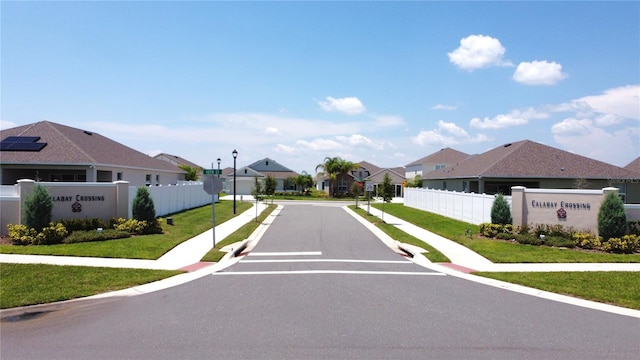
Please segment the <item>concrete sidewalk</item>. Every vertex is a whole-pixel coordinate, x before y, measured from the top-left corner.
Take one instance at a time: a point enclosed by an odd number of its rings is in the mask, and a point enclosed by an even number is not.
[[[64,265],[101,267],[171,270],[183,269],[198,263],[207,252],[213,248],[213,228],[178,245],[156,260],[125,259],[115,258],[78,257],[62,256],[28,255],[6,254],[0,254],[0,263],[8,263]],[[262,203],[256,204],[254,203],[252,207],[239,215],[215,227],[216,243],[218,243],[247,223],[255,219],[256,213],[256,205],[258,214],[262,212],[268,206]]]
[[[442,263],[438,265],[451,268],[466,273],[475,271],[494,272],[530,272],[595,271],[640,271],[640,263],[521,263],[517,264],[509,263],[494,263],[469,249],[453,241],[440,236],[387,213],[383,214],[381,210],[370,206],[369,212],[376,217],[383,218],[386,223],[393,225],[399,229],[421,240],[435,248],[451,260],[451,264]],[[416,252],[415,248],[409,246],[412,252]],[[366,205],[360,207],[366,211]],[[423,258],[422,262],[429,261]]]

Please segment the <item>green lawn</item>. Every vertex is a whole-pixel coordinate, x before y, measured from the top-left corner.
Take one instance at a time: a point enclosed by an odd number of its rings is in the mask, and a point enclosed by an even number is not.
[[[464,245],[495,263],[563,263],[567,262],[602,263],[640,263],[640,254],[614,254],[573,249],[565,249],[542,246],[523,245],[506,241],[485,239],[477,236],[470,237],[465,234],[466,229],[476,236],[479,232],[478,226],[417,209],[406,207],[402,204],[385,204],[385,212],[405,220],[427,230]],[[376,208],[382,210],[382,204],[372,204]]]
[[[508,273],[481,272],[473,274],[481,276],[518,284],[547,291],[615,305],[640,310],[640,272],[548,272],[526,273]]]
[[[37,264],[14,264],[2,263],[0,267],[0,308],[7,308],[60,301],[70,299],[89,296],[110,291],[122,289],[155,281],[182,273],[178,271],[103,268],[93,267],[60,266]]]
[[[81,256],[92,257],[117,258],[148,259],[153,260],[158,258],[171,249],[183,242],[211,228],[211,205],[201,207],[172,215],[175,225],[169,225],[162,219],[163,234],[158,234],[139,236],[134,236],[129,238],[97,242],[76,243],[72,244],[16,246],[12,245],[0,245],[0,253],[39,255]],[[215,205],[216,209],[216,224],[220,224],[235,216],[233,215],[233,201],[221,201]],[[250,208],[253,203],[245,202],[238,202],[236,206],[238,214]]]

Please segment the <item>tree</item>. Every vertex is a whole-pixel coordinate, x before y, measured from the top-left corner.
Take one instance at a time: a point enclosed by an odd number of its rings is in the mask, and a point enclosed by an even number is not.
[[[335,193],[335,183],[337,179],[337,175],[339,174],[339,170],[341,159],[338,157],[326,157],[323,163],[316,166],[316,170],[317,174],[319,180],[325,176],[329,178],[330,185],[329,194],[332,195]],[[322,171],[318,172],[319,168]]]
[[[53,205],[53,201],[47,190],[43,186],[36,184],[31,194],[25,199],[24,208],[24,222],[27,227],[35,229],[38,233],[42,231],[42,229],[48,226],[51,221]]]
[[[257,176],[254,176],[254,185],[251,191],[251,194],[258,200],[260,199],[260,195],[264,193],[263,192],[262,184]]]
[[[134,219],[141,221],[147,221],[148,224],[153,224],[156,220],[156,214],[154,204],[149,192],[149,190],[145,187],[138,187],[137,191],[132,203],[132,214]]]
[[[418,188],[422,188],[422,179],[420,175],[416,175],[413,180],[412,183],[413,186],[412,187]]]
[[[271,175],[267,175],[264,186],[264,193],[268,195],[274,195],[277,186],[277,182],[275,178]]]
[[[506,199],[502,194],[498,194],[495,199],[492,206],[491,211],[491,222],[494,224],[502,224],[500,225],[512,224],[512,219],[511,210],[509,205]]]
[[[624,236],[626,232],[627,220],[623,202],[615,192],[610,192],[605,197],[600,207],[598,214],[598,228],[599,234],[605,241],[611,238]]]
[[[313,187],[313,180],[312,176],[303,171],[303,172],[296,177],[295,176],[294,182],[298,188],[298,191],[301,193],[305,191],[309,188]]]
[[[393,183],[391,178],[388,173],[385,173],[383,180],[383,181],[380,185],[380,194],[382,197],[384,202],[390,202],[393,198],[395,194],[395,187]]]
[[[186,172],[185,179],[187,181],[194,181],[198,179],[198,173],[201,169],[197,167],[191,167],[187,165],[178,165],[178,167]]]

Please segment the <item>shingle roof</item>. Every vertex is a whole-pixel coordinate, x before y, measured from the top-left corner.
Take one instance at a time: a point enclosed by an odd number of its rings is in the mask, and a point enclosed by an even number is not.
[[[469,157],[470,155],[451,148],[444,148],[439,151],[426,156],[411,163],[404,166],[406,167],[420,165],[427,163],[433,163],[448,164],[457,163]]]
[[[365,161],[360,161],[362,162],[356,163],[362,168],[368,170],[370,174],[373,174],[378,172],[383,169],[375,165]]]
[[[500,146],[481,154],[470,157],[453,166],[430,172],[424,175],[422,179],[462,178],[481,177],[511,178],[574,178],[597,179],[622,178],[632,178],[637,177],[629,170],[528,140],[524,140]]]
[[[635,173],[636,175],[640,176],[640,157],[638,157],[630,163],[625,166],[624,168]]]
[[[80,164],[85,165],[100,165],[146,169],[183,173],[181,169],[165,161],[159,160],[107,138],[97,133],[67,126],[48,121],[43,121],[35,123],[16,127],[0,131],[0,139],[4,139],[10,136],[33,136],[40,137],[39,142],[48,143],[43,149],[37,152],[29,151],[0,151],[0,159],[3,164],[30,164],[39,165],[43,164],[66,165]]]
[[[271,172],[293,172],[292,170],[284,166],[276,161],[269,158],[267,158],[257,161],[250,165],[247,166],[252,169],[262,173]]]
[[[166,153],[161,153],[154,156],[154,158],[165,161],[162,157],[165,157],[170,159],[181,165],[186,165],[192,168],[198,169],[202,168],[201,166],[179,156]]]
[[[403,174],[404,168],[395,168],[396,169],[384,168],[386,169],[381,169],[375,173],[373,173],[366,179],[374,182],[381,183],[383,182],[385,174],[389,174],[390,178],[391,178],[392,182],[397,184],[401,183],[406,179]],[[398,169],[402,169],[402,172],[397,172]]]

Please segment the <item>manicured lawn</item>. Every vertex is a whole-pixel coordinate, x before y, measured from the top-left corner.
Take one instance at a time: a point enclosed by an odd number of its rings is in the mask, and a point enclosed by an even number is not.
[[[376,217],[368,214],[365,210],[357,208],[353,205],[348,207],[349,208],[379,228],[392,238],[400,242],[420,247],[426,250],[422,254],[432,262],[451,262],[448,258],[436,249],[424,242],[396,228],[395,226],[385,223]]]
[[[228,245],[247,239],[267,217],[276,209],[277,205],[270,205],[258,216],[257,221],[249,222],[220,242],[203,257],[201,261],[208,262],[219,262],[227,253],[219,250]]]
[[[385,204],[385,212],[400,218],[439,235],[459,243],[475,251],[495,263],[562,263],[569,262],[574,263],[578,262],[591,263],[640,263],[640,254],[613,254],[573,249],[565,249],[542,246],[523,245],[506,241],[485,239],[477,236],[480,230],[478,226],[417,209],[406,207],[402,204]],[[476,236],[470,237],[465,234],[466,229]],[[382,209],[382,204],[372,204],[375,208]]]
[[[579,272],[507,273],[481,272],[473,274],[481,276],[518,284],[547,291],[615,305],[640,310],[640,272]]]
[[[110,291],[122,289],[155,281],[182,273],[177,271],[102,268],[90,267],[60,266],[37,264],[14,264],[2,263],[0,267],[0,309],[53,302],[89,296]]]
[[[172,215],[175,225],[167,225],[166,221],[162,220],[163,234],[148,235],[100,242],[93,242],[69,244],[26,246],[0,245],[0,253],[40,255],[84,256],[91,257],[118,258],[148,259],[152,260],[158,258],[177,245],[211,228],[211,205],[201,207]],[[233,201],[220,201],[216,206],[216,224],[220,224],[233,217]],[[238,214],[250,208],[252,204],[248,202],[237,202],[236,205]]]

